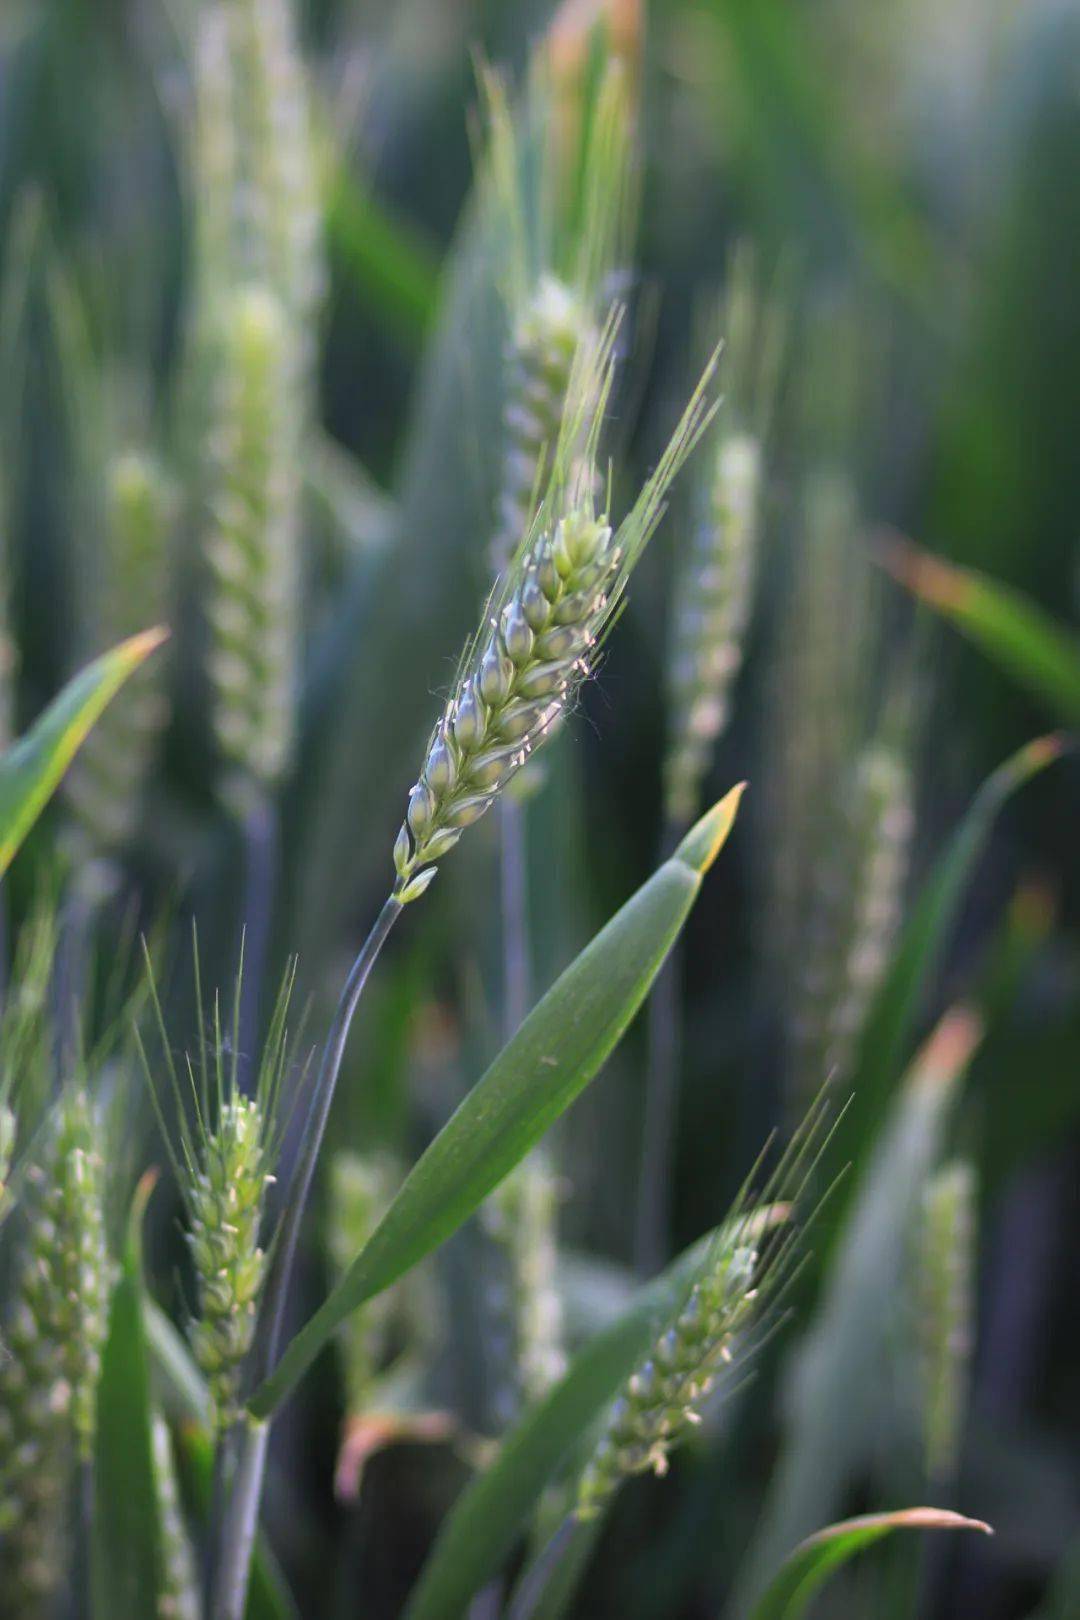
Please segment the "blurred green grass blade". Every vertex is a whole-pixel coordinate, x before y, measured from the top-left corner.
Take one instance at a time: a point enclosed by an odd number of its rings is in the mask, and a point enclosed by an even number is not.
[[[447,1517],[406,1608],[404,1620],[451,1620],[464,1613],[473,1594],[498,1573],[545,1490],[560,1472],[594,1422],[644,1357],[661,1329],[679,1307],[693,1281],[711,1238],[705,1237],[679,1257],[663,1274],[640,1290],[632,1307],[613,1325],[581,1348],[561,1382],[524,1416],[504,1440],[495,1461],[467,1487]]]
[[[675,852],[618,912],[547,992],[414,1167],[376,1231],[321,1308],[294,1339],[251,1403],[252,1414],[264,1419],[274,1410],[345,1318],[448,1238],[523,1157],[595,1076],[633,1018],[688,915],[706,873],[728,837],[743,791],[737,786],[691,830]]]
[[[898,1511],[863,1516],[836,1523],[813,1534],[792,1552],[773,1582],[753,1609],[749,1620],[800,1620],[811,1600],[833,1571],[876,1542],[901,1529],[969,1529],[991,1534],[990,1526],[950,1511],[933,1508],[912,1508]]]
[[[825,1518],[838,1510],[853,1476],[871,1461],[883,1417],[889,1346],[914,1214],[926,1174],[937,1160],[955,1091],[982,1031],[971,1012],[955,1011],[947,1015],[916,1060],[893,1103],[872,1156],[857,1168],[855,1190],[832,1259],[814,1319],[788,1363],[784,1385],[785,1440],[765,1511],[736,1589],[732,1613],[748,1615],[784,1556]]]
[[[146,1338],[155,1378],[155,1393],[162,1408],[173,1422],[209,1427],[211,1404],[205,1382],[190,1353],[185,1338],[152,1298],[146,1300],[144,1314]]]
[[[843,1160],[861,1163],[876,1134],[902,1064],[927,985],[931,982],[969,883],[1002,806],[1024,784],[1062,754],[1063,739],[1052,735],[1034,740],[1013,754],[983,783],[920,894],[885,979],[868,1016],[860,1042],[852,1099],[835,1134],[835,1148]],[[840,1185],[822,1220],[825,1233],[835,1232],[854,1189],[849,1185]]]
[[[1074,1620],[1080,1612],[1080,1542],[1074,1542],[1067,1550],[1051,1581],[1049,1590],[1040,1606],[1028,1616],[1028,1620]]]
[[[971,641],[1038,699],[1046,702],[1068,725],[1080,725],[1080,637],[1061,625],[1021,593],[977,571],[954,566],[900,538],[890,539],[879,549],[880,560],[889,573],[920,600],[953,623]]]
[[[362,292],[370,309],[391,323],[397,335],[413,346],[420,345],[436,314],[439,292],[439,267],[433,251],[416,230],[410,230],[391,217],[368,186],[338,158],[330,160],[325,180],[326,233],[331,256],[355,288]]]
[[[128,677],[164,640],[167,632],[156,628],[134,637],[107,652],[78,674],[50,705],[29,732],[0,757],[0,875],[5,871],[53,792],[84,739],[112,697]]]
[[[149,1362],[142,1318],[142,1286],[138,1231],[153,1177],[146,1177],[137,1194],[119,1280],[113,1292],[98,1390],[94,1469],[94,1503],[91,1554],[92,1613],[95,1620],[141,1620],[156,1612],[162,1577],[162,1546],[154,1472]]]

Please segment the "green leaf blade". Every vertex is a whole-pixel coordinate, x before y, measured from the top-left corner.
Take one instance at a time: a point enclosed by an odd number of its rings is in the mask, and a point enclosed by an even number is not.
[[[166,639],[167,631],[153,628],[122,643],[82,670],[63,690],[28,732],[0,758],[0,876],[6,871],[18,849],[58,785],[72,759],[99,716],[128,677]]]
[[[900,1529],[966,1529],[992,1535],[990,1525],[947,1510],[920,1507],[859,1517],[833,1524],[809,1537],[792,1552],[771,1585],[753,1608],[750,1620],[800,1620],[811,1600],[833,1571],[865,1549]]]
[[[146,1614],[156,1614],[162,1579],[162,1547],[154,1469],[149,1356],[144,1332],[141,1270],[136,1225],[145,1203],[145,1194],[136,1198],[136,1212],[119,1279],[110,1304],[109,1327],[100,1374],[94,1461],[94,1505],[91,1550],[91,1587],[93,1620],[145,1620]]]
[[[1047,703],[1067,725],[1080,725],[1080,640],[1021,593],[980,572],[951,565],[906,541],[891,539],[880,552],[883,566],[909,591],[956,626],[974,644],[1039,700]]]
[[[616,914],[547,992],[414,1167],[376,1231],[334,1291],[287,1348],[274,1372],[255,1393],[249,1409],[258,1418],[269,1416],[346,1317],[392,1283],[451,1235],[523,1157],[596,1075],[637,1012],[692,907],[703,878],[729,834],[743,789],[739,786],[702,819],[675,852]]]

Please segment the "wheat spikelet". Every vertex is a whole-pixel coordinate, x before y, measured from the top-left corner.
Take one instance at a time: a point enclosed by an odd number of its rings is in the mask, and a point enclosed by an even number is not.
[[[796,1236],[794,1228],[778,1235],[790,1218],[790,1204],[759,1205],[729,1219],[710,1244],[696,1278],[678,1311],[659,1334],[648,1357],[631,1377],[608,1412],[601,1436],[579,1480],[575,1511],[579,1519],[595,1518],[626,1479],[641,1473],[667,1474],[671,1450],[701,1422],[701,1407],[725,1372],[748,1352],[790,1270]]]
[[[490,599],[487,618],[465,652],[455,689],[429,742],[421,774],[410,795],[407,814],[394,846],[397,898],[406,903],[425,891],[435,872],[434,864],[454,847],[465,828],[477,821],[562,719],[596,660],[601,643],[623,596],[630,573],[661,516],[665,492],[710,419],[704,393],[715,363],[711,361],[656,469],[629,515],[616,530],[596,508],[595,445],[611,385],[613,324],[582,366],[570,396],[581,404],[565,413],[552,479],[527,537]]]
[[[172,1439],[168,1425],[160,1413],[155,1411],[152,1422],[152,1461],[157,1500],[161,1550],[161,1579],[156,1611],[156,1620],[200,1620],[202,1609],[194,1553],[183,1519],[176,1473]]]
[[[302,580],[298,554],[302,445],[313,416],[316,321],[322,286],[317,181],[306,81],[287,0],[226,0],[208,7],[199,19],[194,147],[197,299],[193,325],[197,380],[206,427],[209,666],[215,734],[226,765],[222,786],[226,799],[242,817],[275,789],[288,767],[293,747],[296,651]]]
[[[297,616],[300,587],[297,547],[298,467],[292,451],[287,327],[279,301],[269,289],[255,285],[241,288],[230,300],[223,325],[221,363],[215,389],[215,408],[208,446],[213,460],[209,531],[204,544],[211,582],[206,605],[211,634],[208,668],[211,681],[215,733],[226,767],[224,786],[229,800],[242,812],[253,795],[276,787],[289,763],[293,739]]]
[[[176,507],[174,490],[158,460],[150,454],[132,448],[115,456],[107,472],[106,540],[97,578],[96,641],[106,647],[167,616],[169,543]],[[76,853],[80,857],[117,855],[130,841],[136,829],[155,749],[169,714],[162,660],[151,660],[130,679],[90,734],[67,779],[67,794],[77,824]]]
[[[558,1179],[547,1154],[537,1149],[504,1181],[483,1208],[484,1228],[498,1247],[503,1262],[494,1300],[499,1318],[506,1322],[508,1330],[505,1360],[513,1369],[513,1376],[496,1394],[494,1415],[502,1425],[510,1422],[523,1404],[539,1399],[562,1375],[566,1368],[562,1305],[557,1286],[557,1216],[560,1196]]]
[[[242,274],[270,285],[281,300],[297,339],[297,382],[306,387],[313,350],[313,327],[324,279],[319,250],[319,178],[317,174],[305,71],[299,52],[290,0],[228,0],[229,24],[235,76],[237,137],[241,166],[237,196]]]
[[[967,1381],[974,1339],[974,1281],[977,1189],[973,1167],[959,1159],[944,1166],[933,1175],[924,1188],[916,1248],[916,1313],[926,1469],[931,1480],[949,1479],[954,1473],[958,1457]]]
[[[568,93],[553,59],[541,51],[534,61],[526,107],[515,121],[501,82],[489,71],[483,80],[490,137],[487,164],[492,253],[509,323],[504,355],[502,419],[504,438],[490,558],[495,575],[504,569],[527,532],[537,494],[547,483],[569,394],[576,353],[596,339],[616,277],[625,271],[636,197],[632,104],[621,64],[605,61],[592,105],[587,110],[582,86]]]
[[[825,1073],[842,1079],[849,1074],[856,1041],[870,1003],[882,979],[899,926],[913,823],[910,772],[904,750],[884,738],[872,740],[862,751],[835,806],[830,848],[820,856],[818,889],[808,923],[807,948],[794,1029],[797,1068],[803,1089],[817,1086]]]
[[[161,1058],[178,1116],[175,1133],[169,1129],[154,1072],[136,1032],[141,1058],[187,1217],[186,1235],[195,1279],[195,1309],[187,1330],[194,1358],[207,1379],[216,1429],[226,1431],[238,1417],[242,1375],[252,1341],[268,1266],[263,1234],[267,1216],[267,1199],[280,1151],[282,1089],[291,1054],[286,1022],[296,967],[291,962],[279,991],[260,1060],[253,1096],[241,1091],[238,1032],[242,966],[235,990],[231,1025],[224,1029],[217,997],[210,1018],[204,1016],[197,948],[194,971],[201,1047],[197,1066],[188,1061],[183,1085],[173,1060],[148,958],[150,992],[158,1024]]]
[[[782,288],[776,286],[765,296],[760,289],[753,255],[744,243],[732,257],[723,321],[725,399],[713,431],[709,455],[701,457],[687,543],[677,573],[673,595],[668,670],[668,735],[664,769],[665,814],[672,827],[690,822],[700,809],[702,783],[716,743],[729,721],[732,688],[742,663],[744,641],[751,614],[762,535],[762,504],[769,428],[786,333]]]
[[[401,1178],[399,1169],[387,1158],[341,1150],[329,1161],[327,1207],[327,1249],[336,1273],[343,1275],[369,1238],[392,1199]],[[370,1407],[378,1375],[388,1350],[390,1324],[394,1309],[394,1295],[384,1292],[350,1317],[341,1338],[347,1412],[360,1414]]]
[[[25,1174],[23,1198],[25,1225],[0,1362],[0,1580],[14,1620],[46,1614],[64,1566],[65,1497],[73,1459],[85,1461],[92,1455],[97,1381],[105,1336],[112,1270],[105,1239],[104,1168],[98,1145],[99,1127],[86,1092],[74,1087],[61,1097],[47,1126],[42,1152]]]

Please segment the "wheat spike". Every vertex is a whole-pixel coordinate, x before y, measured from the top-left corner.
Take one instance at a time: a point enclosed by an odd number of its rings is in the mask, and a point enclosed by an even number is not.
[[[968,1162],[956,1159],[935,1172],[924,1187],[916,1250],[917,1282],[916,1312],[926,1468],[931,1480],[948,1480],[956,1472],[967,1384],[974,1341],[974,1284],[977,1190],[974,1170]]]
[[[490,598],[486,620],[466,651],[458,681],[433,734],[394,847],[398,899],[406,903],[423,893],[435,873],[434,863],[448,853],[559,724],[595,663],[605,634],[622,599],[630,573],[661,516],[666,491],[711,417],[704,395],[716,361],[711,361],[656,469],[618,530],[596,509],[595,446],[610,387],[614,326],[609,322],[603,339],[582,363],[570,397],[581,404],[565,413],[552,477],[529,534]]]
[[[14,1620],[46,1616],[64,1565],[65,1499],[73,1460],[87,1461],[92,1453],[96,1412],[96,1390],[105,1335],[112,1273],[105,1237],[104,1168],[99,1149],[99,1125],[85,1091],[74,1087],[62,1095],[47,1126],[42,1152],[25,1174],[23,1200],[24,1227],[0,1363],[0,1580]]]
[[[76,822],[76,856],[82,858],[115,856],[129,844],[136,830],[155,750],[169,715],[164,663],[156,658],[140,668],[118,695],[89,736],[67,779],[67,794]],[[149,625],[167,620],[169,547],[176,506],[175,492],[158,459],[142,450],[128,449],[115,456],[107,474],[106,532],[95,614],[95,638],[102,647],[111,645]]]

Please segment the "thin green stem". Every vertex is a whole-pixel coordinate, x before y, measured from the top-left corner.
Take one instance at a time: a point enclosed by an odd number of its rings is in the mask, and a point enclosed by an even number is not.
[[[507,1613],[507,1620],[543,1620],[549,1600],[554,1599],[556,1612],[562,1612],[562,1604],[556,1595],[564,1595],[563,1580],[567,1582],[570,1591],[579,1577],[595,1541],[596,1526],[594,1521],[581,1519],[572,1512],[566,1516],[520,1581]]]
[[[347,978],[325,1044],[295,1173],[292,1178],[264,1310],[263,1371],[267,1376],[276,1364],[301,1226],[328,1121],[351,1023],[369,974],[404,905],[394,893],[386,901]],[[253,1547],[265,1471],[269,1423],[248,1419],[243,1431],[224,1526],[222,1558],[210,1620],[243,1620]]]
[[[244,1616],[264,1478],[269,1437],[269,1423],[248,1418],[243,1426],[228,1510],[225,1516],[222,1557],[215,1598],[209,1609],[209,1620],[242,1620]]]
[[[240,986],[240,1048],[239,1057],[242,1088],[246,1095],[252,1095],[257,1084],[260,1014],[274,909],[278,858],[278,810],[272,799],[264,797],[256,801],[244,819],[242,827],[244,875],[242,953],[243,971]]]

